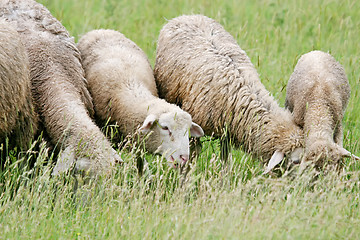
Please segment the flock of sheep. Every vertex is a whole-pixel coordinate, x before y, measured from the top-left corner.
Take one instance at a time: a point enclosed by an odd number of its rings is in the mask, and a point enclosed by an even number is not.
[[[57,19],[42,5],[32,0],[1,0],[0,6],[0,144],[26,150],[37,135],[43,132],[43,138],[60,151],[53,174],[65,171],[73,165],[79,170],[84,170],[93,175],[110,173],[115,164],[122,161],[120,155],[112,148],[111,143],[100,129],[109,123],[117,126],[122,135],[138,133],[149,152],[162,154],[174,169],[191,159],[189,137],[200,137],[205,134],[219,137],[223,151],[228,151],[224,131],[232,143],[262,160],[266,165],[265,174],[286,158],[290,164],[297,164],[303,161],[312,161],[321,166],[327,163],[339,164],[344,157],[358,158],[342,147],[342,119],[350,94],[349,84],[343,68],[331,55],[318,51],[307,53],[301,57],[289,81],[286,98],[286,109],[280,107],[261,82],[258,73],[247,55],[238,45],[234,38],[216,21],[201,15],[181,16],[171,20],[161,30],[158,41],[155,67],[153,71],[145,53],[134,43],[119,32],[112,30],[94,30],[84,35],[77,44]]]

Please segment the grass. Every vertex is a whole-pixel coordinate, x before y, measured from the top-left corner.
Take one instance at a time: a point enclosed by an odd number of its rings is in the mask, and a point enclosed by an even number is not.
[[[227,172],[222,171],[218,158],[219,152],[217,141],[205,138],[201,156],[193,165],[185,183],[181,174],[171,169],[157,156],[147,155],[148,165],[144,177],[138,178],[136,171],[136,162],[132,154],[137,148],[122,153],[125,163],[115,171],[112,179],[102,179],[83,185],[80,178],[72,175],[65,175],[57,178],[51,177],[51,166],[42,163],[53,158],[44,146],[40,147],[35,166],[31,169],[26,164],[31,155],[26,155],[21,159],[9,153],[12,162],[0,175],[0,239],[360,239],[360,164],[349,159],[340,173],[332,172],[315,176],[311,168],[302,173],[276,178],[262,176],[262,167],[258,160],[238,150],[233,151],[234,160]],[[314,49],[329,51],[345,68],[352,90],[350,101],[344,119],[344,147],[360,156],[359,102],[360,62],[360,50],[358,43],[360,28],[359,1],[344,0],[340,2],[331,0],[297,1],[262,0],[258,1],[246,0],[242,1],[228,0],[222,1],[184,0],[180,1],[128,0],[119,1],[113,0],[40,0],[76,39],[88,31],[99,28],[110,28],[122,32],[144,50],[153,64],[155,60],[157,35],[166,20],[184,14],[200,13],[216,19],[234,36],[239,44],[249,55],[256,67],[266,88],[278,99],[280,104],[284,104],[286,83],[299,57],[303,54]],[[80,186],[77,192],[73,190],[76,184]]]

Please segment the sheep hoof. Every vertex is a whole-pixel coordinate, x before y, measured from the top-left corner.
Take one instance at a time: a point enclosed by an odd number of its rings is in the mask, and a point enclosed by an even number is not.
[[[116,165],[124,163],[124,162],[120,155],[113,149],[111,149],[111,158],[114,159],[114,162]]]
[[[65,150],[61,152],[59,156],[56,164],[53,170],[52,175],[55,176],[60,174],[69,170],[73,165],[75,161],[75,155],[74,151],[72,151],[70,147],[66,147]]]

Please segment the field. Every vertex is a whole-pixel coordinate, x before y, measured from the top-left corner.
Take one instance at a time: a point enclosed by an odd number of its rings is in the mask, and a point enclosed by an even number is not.
[[[217,140],[203,139],[204,145],[199,159],[193,163],[185,181],[180,173],[169,168],[160,157],[147,154],[146,158],[149,163],[143,177],[137,177],[134,153],[139,150],[135,146],[121,152],[126,163],[119,167],[110,180],[100,180],[83,185],[82,180],[71,175],[51,178],[51,166],[43,163],[53,160],[51,152],[41,145],[34,169],[25,164],[32,154],[20,159],[10,154],[13,163],[0,174],[0,239],[360,239],[360,162],[348,159],[338,174],[334,172],[315,174],[311,168],[300,174],[271,177],[262,175],[263,167],[258,160],[238,149],[233,150],[233,161],[224,173],[219,160],[219,148]],[[265,86],[283,107],[287,82],[299,57],[306,52],[316,49],[331,53],[344,67],[352,89],[350,101],[344,117],[344,147],[360,157],[360,102],[359,97],[360,65],[360,2],[355,0],[334,1],[330,0],[297,1],[283,0],[238,1],[232,0],[189,0],[171,1],[157,0],[37,0],[48,8],[55,17],[59,19],[76,40],[91,29],[108,28],[120,31],[142,48],[154,65],[157,37],[161,28],[167,20],[183,14],[203,14],[217,20],[234,36],[241,48],[245,50],[256,67]],[[75,194],[73,190],[75,185],[81,186]]]

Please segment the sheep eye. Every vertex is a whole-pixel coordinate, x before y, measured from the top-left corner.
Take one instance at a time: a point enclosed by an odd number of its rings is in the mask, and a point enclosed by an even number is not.
[[[161,130],[168,131],[169,136],[172,136],[172,134],[168,127],[166,126],[162,126],[161,128],[163,129]]]

